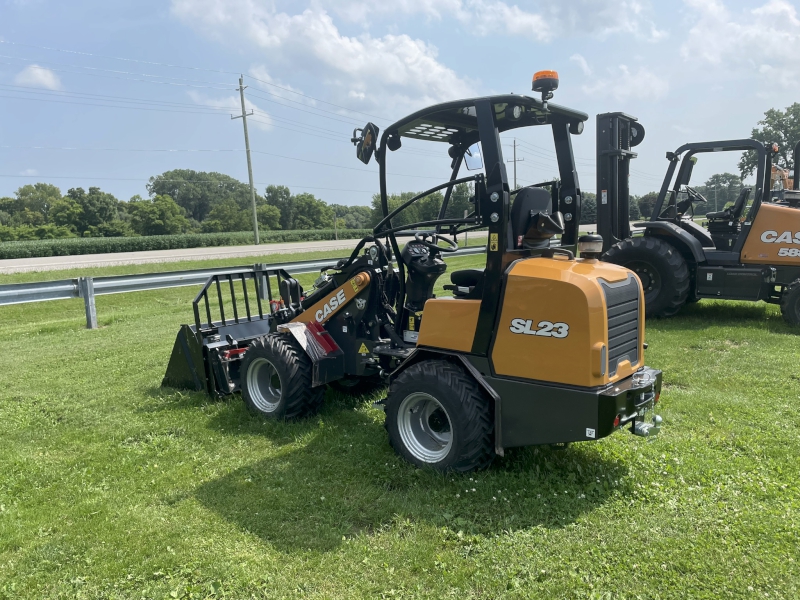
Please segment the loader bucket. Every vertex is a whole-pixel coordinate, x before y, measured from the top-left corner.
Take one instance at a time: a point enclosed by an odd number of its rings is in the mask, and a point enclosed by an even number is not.
[[[182,325],[177,335],[167,369],[166,373],[162,381],[162,387],[169,387],[199,391],[205,391],[209,388],[203,356],[202,346],[191,325]]]

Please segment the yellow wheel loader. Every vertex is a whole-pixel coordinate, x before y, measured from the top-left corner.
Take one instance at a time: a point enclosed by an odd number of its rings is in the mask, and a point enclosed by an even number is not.
[[[309,291],[281,269],[213,276],[194,302],[195,323],[181,328],[163,385],[204,389],[213,395],[240,392],[249,409],[268,418],[293,418],[313,413],[320,405],[327,385],[358,392],[387,383],[389,392],[382,401],[390,445],[411,464],[443,471],[469,471],[487,466],[508,447],[597,440],[625,427],[640,437],[657,434],[662,420],[654,412],[661,388],[662,372],[645,366],[644,295],[639,279],[628,269],[599,261],[602,239],[597,236],[578,237],[581,195],[570,137],[581,133],[588,115],[548,102],[558,82],[555,72],[537,73],[533,87],[542,97],[508,94],[446,102],[413,113],[380,132],[372,122],[353,134],[359,160],[368,164],[373,156],[379,165],[383,217],[348,257],[322,273]],[[451,178],[390,210],[387,195],[387,164],[409,139],[438,143],[450,158]],[[558,180],[510,189],[499,134],[523,127],[544,127],[551,132],[559,167]],[[476,229],[488,229],[485,268],[450,272],[447,296],[435,297],[434,286],[447,269],[443,256],[458,249],[457,235]],[[437,219],[398,225],[401,213],[435,191],[444,191]],[[474,191],[468,216],[447,216],[454,186],[468,182]],[[214,318],[227,302],[235,310]],[[281,298],[272,298],[276,283]]]

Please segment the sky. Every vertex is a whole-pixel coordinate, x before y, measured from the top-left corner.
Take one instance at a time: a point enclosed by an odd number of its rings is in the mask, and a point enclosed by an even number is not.
[[[800,99],[800,1],[671,0],[576,0],[513,2],[501,0],[274,0],[97,1],[0,0],[0,196],[10,196],[22,184],[46,181],[62,188],[98,186],[125,201],[135,194],[146,195],[147,178],[175,168],[222,172],[247,182],[242,121],[230,117],[241,112],[237,79],[244,78],[254,177],[259,194],[269,184],[288,185],[293,192],[309,192],[330,203],[368,204],[378,188],[377,164],[361,165],[349,140],[355,128],[373,120],[381,129],[407,114],[436,102],[506,92],[529,94],[534,71],[556,69],[561,81],[553,101],[591,115],[583,134],[573,138],[582,189],[595,192],[595,115],[618,110],[637,117],[647,132],[632,168],[631,191],[638,195],[659,189],[666,167],[665,153],[689,141],[746,138],[768,108],[784,108]],[[447,180],[449,162],[444,144],[411,142],[388,158],[389,192],[420,191]],[[548,128],[529,128],[503,136],[505,157],[511,159],[516,135],[519,184],[550,180],[557,172]],[[692,177],[697,183],[718,172],[737,172],[738,154],[703,155]]]

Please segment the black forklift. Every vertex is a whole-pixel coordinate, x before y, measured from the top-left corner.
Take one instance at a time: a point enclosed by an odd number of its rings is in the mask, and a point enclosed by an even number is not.
[[[630,162],[637,155],[630,150],[642,140],[636,118],[621,113],[608,113],[597,116],[597,160],[598,232],[604,239],[603,260],[632,269],[641,280],[645,293],[647,317],[668,317],[674,315],[687,303],[706,298],[757,301],[779,304],[784,318],[789,324],[800,325],[800,193],[797,176],[799,143],[795,150],[794,190],[772,190],[770,185],[773,160],[778,151],[777,144],[766,144],[750,139],[689,143],[666,155],[669,165],[649,221],[633,224],[639,230],[633,234],[628,216],[628,178]],[[722,210],[705,214],[706,228],[694,222],[694,205],[709,202],[702,194],[690,185],[692,173],[699,155],[712,152],[754,151],[757,158],[755,185],[743,187],[734,203]]]

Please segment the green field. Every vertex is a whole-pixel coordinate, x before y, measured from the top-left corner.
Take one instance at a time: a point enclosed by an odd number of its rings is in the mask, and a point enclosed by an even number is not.
[[[665,386],[660,409],[666,424],[660,437],[649,441],[624,433],[558,450],[547,447],[511,450],[487,471],[465,476],[445,476],[411,468],[389,449],[381,411],[371,408],[372,397],[353,398],[329,392],[320,415],[295,423],[271,423],[248,415],[239,396],[216,402],[201,394],[159,388],[178,326],[190,319],[194,287],[168,290],[97,297],[100,330],[86,331],[82,300],[57,301],[0,308],[4,361],[0,383],[0,598],[589,598],[602,599],[797,598],[800,594],[800,337],[783,322],[776,306],[700,301],[672,320],[649,322],[647,364],[663,369]],[[0,283],[75,276],[61,273],[6,276]],[[450,260],[451,269],[479,264],[480,256]],[[93,271],[98,274],[145,271],[146,266]],[[152,265],[160,271],[178,266]]]

